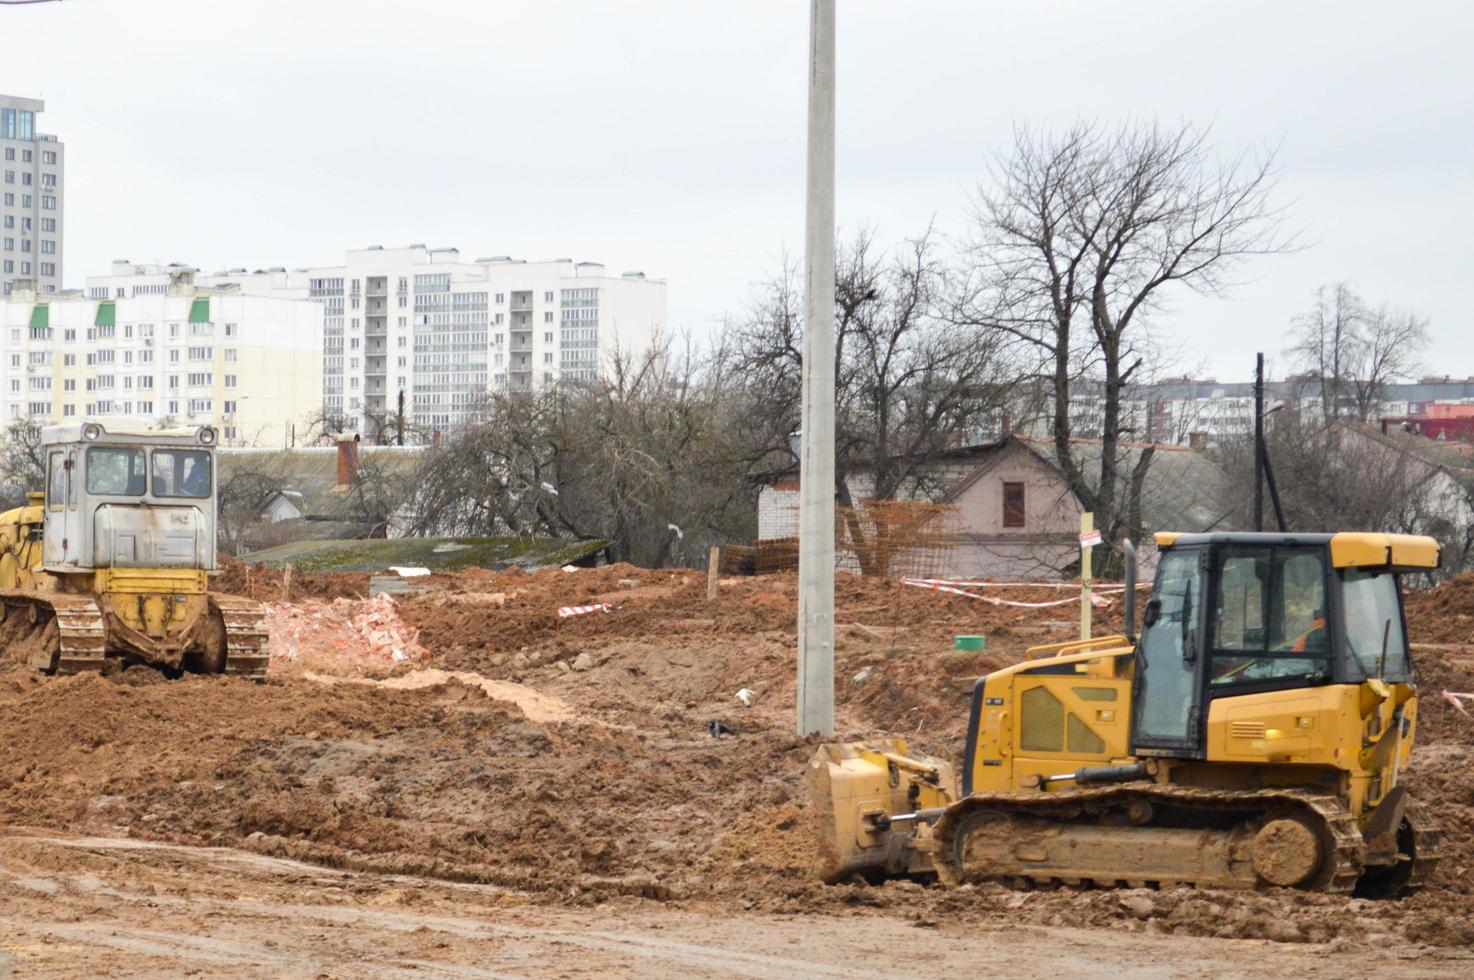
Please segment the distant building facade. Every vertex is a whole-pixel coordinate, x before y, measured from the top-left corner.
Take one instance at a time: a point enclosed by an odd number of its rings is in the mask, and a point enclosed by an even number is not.
[[[291,444],[320,408],[322,385],[322,308],[314,302],[199,288],[188,282],[175,282],[158,290],[117,297],[84,296],[74,292],[51,296],[22,289],[0,299],[0,416],[7,422],[23,418],[46,422],[126,416],[147,421],[216,425],[225,445],[285,447]]]
[[[1213,379],[1183,379],[1126,387],[1120,395],[1120,421],[1129,438],[1182,445],[1238,436],[1251,432],[1254,406],[1253,382],[1219,382]],[[1463,420],[1474,413],[1474,379],[1425,378],[1415,382],[1394,382],[1382,386],[1367,421],[1387,419],[1408,425],[1431,438],[1474,437],[1474,428]],[[1281,406],[1305,419],[1319,419],[1324,412],[1319,383],[1312,378],[1265,382],[1266,411]],[[1099,385],[1078,382],[1071,391],[1071,411],[1077,433],[1098,432],[1105,399]],[[1047,420],[1019,427],[1035,435],[1048,435]]]
[[[54,136],[39,132],[36,119],[44,109],[43,101],[0,94],[0,261],[0,298],[22,289],[50,295],[61,290],[63,267],[64,191],[64,145]]]
[[[205,275],[187,266],[149,266],[116,261],[111,274],[87,279],[90,295],[125,296],[167,288],[170,282],[186,276],[204,287],[237,289],[241,294],[309,300],[322,306],[324,321],[322,345],[324,413],[342,420],[345,428],[371,439],[404,423],[419,434],[451,430],[467,422],[486,393],[529,391],[554,382],[595,380],[617,352],[639,358],[659,342],[665,326],[666,284],[637,272],[609,275],[602,264],[561,259],[533,262],[501,257],[463,261],[455,248],[406,247],[350,250],[341,265],[297,269],[237,270]]]

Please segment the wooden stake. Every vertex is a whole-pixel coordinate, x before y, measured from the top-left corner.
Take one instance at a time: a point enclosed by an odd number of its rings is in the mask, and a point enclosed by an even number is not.
[[[1091,639],[1092,617],[1092,546],[1083,543],[1083,536],[1094,530],[1093,513],[1087,511],[1080,516],[1080,532],[1082,536],[1081,555],[1081,593],[1080,638],[1085,641]]]
[[[709,552],[709,558],[707,592],[707,601],[713,601],[717,598],[718,592],[719,567],[720,561],[720,546],[711,546]]]
[[[292,563],[287,563],[284,567],[281,596],[281,601],[285,603],[290,601],[290,592],[293,569]]]

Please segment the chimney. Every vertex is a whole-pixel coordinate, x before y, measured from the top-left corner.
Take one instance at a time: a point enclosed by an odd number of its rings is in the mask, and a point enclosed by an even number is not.
[[[439,449],[441,444],[441,434],[440,430],[436,429],[432,431],[432,448]]]
[[[356,437],[352,439],[341,439],[337,445],[337,474],[336,489],[344,489],[356,484],[358,477],[358,442]]]
[[[1189,433],[1188,437],[1190,450],[1194,452],[1204,452],[1207,446],[1207,434],[1202,431],[1194,431]]]
[[[1011,412],[1004,410],[1001,415],[1000,430],[1000,441],[1005,441],[1009,439],[1012,433],[1012,421]]]

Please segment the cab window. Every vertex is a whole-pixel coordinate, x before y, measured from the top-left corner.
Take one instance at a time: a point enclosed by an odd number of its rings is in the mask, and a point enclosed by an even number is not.
[[[143,496],[146,491],[145,453],[139,449],[98,446],[91,446],[86,451],[87,493],[113,495]]]
[[[50,510],[58,511],[62,509],[65,503],[67,494],[67,474],[65,454],[61,452],[53,452],[48,455],[47,505]]]
[[[1342,575],[1342,586],[1346,623],[1346,636],[1353,674],[1359,668],[1363,676],[1405,681],[1410,679],[1403,621],[1395,576],[1388,571],[1374,572],[1348,568]]]
[[[210,460],[208,452],[197,450],[161,450],[153,451],[152,479],[154,495],[164,497],[209,497],[211,490]]]
[[[1212,614],[1210,683],[1215,686],[1289,679],[1321,679],[1329,676],[1330,638],[1326,618],[1324,553],[1320,548],[1226,548],[1220,553],[1217,593]]]

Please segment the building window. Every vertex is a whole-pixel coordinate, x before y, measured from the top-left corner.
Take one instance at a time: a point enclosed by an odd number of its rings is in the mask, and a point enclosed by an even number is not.
[[[1003,509],[1003,528],[1021,528],[1025,526],[1026,513],[1025,500],[1025,484],[1021,482],[1003,482],[1002,487]]]
[[[57,161],[56,153],[53,151],[43,151],[42,156],[42,160],[43,164],[54,165]]]

